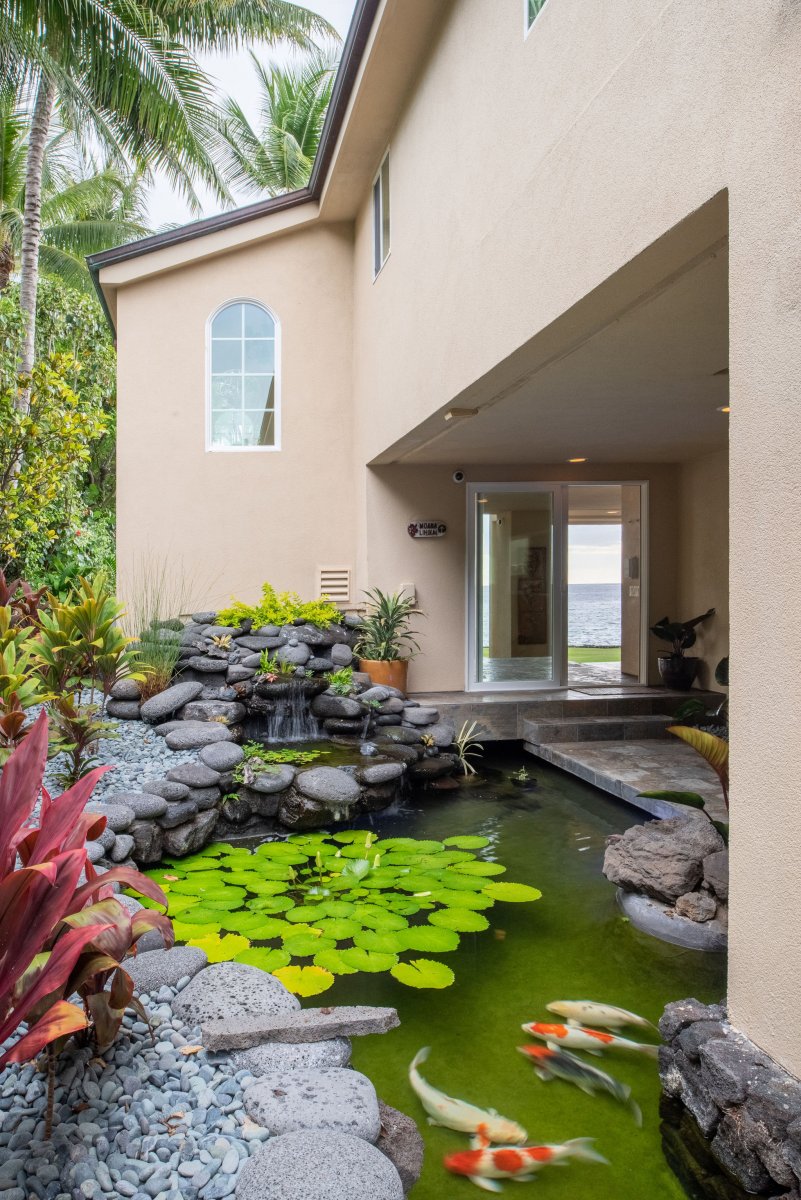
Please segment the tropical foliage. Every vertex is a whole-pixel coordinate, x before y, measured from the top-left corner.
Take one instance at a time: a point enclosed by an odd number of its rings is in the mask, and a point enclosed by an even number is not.
[[[255,54],[251,54],[260,92],[260,117],[258,126],[254,128],[240,105],[230,97],[224,104],[220,126],[220,162],[231,185],[244,194],[267,195],[273,196],[304,187],[309,180],[330,100],[338,62],[338,48],[313,49],[288,65],[264,65]]]
[[[414,601],[401,593],[385,593],[376,588],[365,592],[368,610],[360,627],[356,650],[363,659],[377,661],[395,661],[410,657],[420,649],[410,625],[412,617],[419,614]]]
[[[729,806],[729,744],[727,740],[704,730],[682,725],[675,725],[668,728],[668,732],[678,737],[704,758],[716,773],[720,782],[727,810]]]
[[[425,988],[448,986],[454,979],[453,970],[433,956],[452,952],[460,944],[460,935],[489,929],[486,913],[498,902],[529,902],[541,896],[532,886],[497,880],[506,870],[501,864],[481,859],[476,852],[488,847],[489,840],[478,835],[453,836],[442,841],[401,838],[379,839],[369,831],[297,833],[286,840],[263,843],[254,852],[220,842],[189,858],[171,859],[148,875],[168,893],[178,940],[202,947],[212,961],[232,959],[268,969],[299,995],[310,995],[330,989],[338,974],[388,972],[406,986]],[[408,960],[409,953],[426,956]]]
[[[326,628],[341,620],[340,610],[325,597],[312,601],[305,602],[294,592],[277,593],[271,584],[265,582],[262,587],[262,599],[258,605],[249,605],[234,599],[231,606],[218,612],[217,625],[239,628],[247,620],[254,628],[270,625],[280,627],[298,620]]]

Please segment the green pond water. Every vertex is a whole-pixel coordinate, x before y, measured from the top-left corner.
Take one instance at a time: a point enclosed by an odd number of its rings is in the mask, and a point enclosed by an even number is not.
[[[531,1185],[541,1198],[612,1200],[679,1200],[687,1194],[666,1163],[660,1133],[658,1076],[655,1061],[639,1055],[610,1053],[590,1060],[629,1085],[643,1112],[643,1128],[637,1128],[630,1113],[608,1096],[590,1097],[565,1081],[542,1082],[515,1047],[529,1040],[520,1023],[550,1019],[544,1005],[556,999],[592,999],[619,1005],[657,1021],[666,1002],[692,995],[706,1002],[719,1000],[726,989],[723,957],[682,950],[639,933],[619,914],[613,888],[601,874],[606,836],[637,823],[639,813],[564,774],[526,757],[525,763],[538,779],[537,791],[520,791],[505,776],[522,761],[518,754],[486,758],[492,769],[482,786],[457,791],[410,794],[401,812],[373,816],[358,824],[382,836],[442,839],[459,834],[481,834],[492,842],[479,856],[500,861],[507,869],[503,879],[534,885],[543,897],[532,904],[499,904],[485,913],[491,925],[485,932],[462,934],[459,949],[440,958],[455,970],[455,984],[442,990],[413,990],[386,973],[339,976],[325,994],[302,1001],[305,1006],[348,1004],[392,1005],[398,1009],[402,1026],[387,1035],[354,1039],[353,1065],[369,1075],[385,1102],[415,1117],[426,1141],[425,1166],[412,1200],[457,1200],[480,1195],[474,1184],[445,1172],[442,1156],[468,1147],[465,1136],[429,1125],[407,1078],[408,1063],[424,1044],[432,1048],[423,1075],[446,1093],[498,1111],[526,1126],[531,1143],[560,1143],[574,1137],[593,1137],[610,1166],[573,1162],[565,1169],[546,1168]],[[517,1195],[517,1184],[503,1186]]]

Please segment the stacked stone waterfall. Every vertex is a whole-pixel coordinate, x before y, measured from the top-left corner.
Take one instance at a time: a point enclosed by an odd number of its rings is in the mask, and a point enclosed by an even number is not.
[[[352,695],[336,694],[325,676],[353,663],[359,620],[350,616],[326,629],[300,621],[294,625],[232,628],[214,625],[215,613],[196,613],[186,626],[154,629],[153,636],[174,639],[181,646],[173,684],[142,703],[138,683],[126,679],[115,686],[108,707],[109,716],[142,723],[143,738],[155,735],[181,759],[161,777],[143,776],[136,787],[107,795],[94,806],[109,817],[105,845],[91,848],[95,861],[151,863],[196,852],[212,841],[238,834],[260,836],[319,827],[385,808],[397,801],[406,782],[438,788],[452,786],[458,759],[449,751],[456,733],[452,724],[392,687],[372,686],[369,677],[354,670]],[[252,739],[263,741],[278,733],[277,746],[315,734],[352,750],[352,761],[339,766],[279,764],[238,784],[232,774],[245,757],[240,743]],[[262,670],[262,655],[266,651],[281,667],[281,675]],[[186,762],[187,752],[196,752],[196,760]]]

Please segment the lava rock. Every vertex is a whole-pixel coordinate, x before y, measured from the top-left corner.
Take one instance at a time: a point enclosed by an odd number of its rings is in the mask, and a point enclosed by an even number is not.
[[[174,828],[189,820],[197,814],[198,810],[197,805],[192,801],[188,799],[167,804],[165,813],[159,818],[158,823],[162,829],[169,829]]]
[[[173,1011],[186,1023],[206,1025],[211,1022],[231,1023],[244,1018],[258,1015],[266,1017],[276,1014],[294,1012],[300,1008],[300,1002],[273,976],[255,967],[235,962],[223,962],[211,965],[197,975],[173,1002]]]
[[[225,795],[220,803],[218,811],[224,819],[234,825],[242,825],[252,816],[253,812],[247,794],[247,789],[242,788],[239,792]]]
[[[718,898],[724,902],[728,901],[729,887],[729,854],[728,849],[723,849],[706,856],[703,861],[703,882]]]
[[[426,757],[419,761],[409,765],[408,769],[410,778],[422,783],[441,778],[454,770],[456,765],[456,760],[450,755],[442,754],[436,757]]]
[[[455,736],[455,727],[451,721],[440,721],[425,730],[426,737],[433,739],[434,743],[438,748],[447,750],[453,744]]]
[[[403,1186],[399,1175],[390,1160],[367,1141],[350,1135],[322,1130],[303,1130],[271,1138],[257,1154],[247,1160],[240,1173],[236,1189],[236,1200],[352,1200],[355,1196],[373,1200],[403,1200]]]
[[[325,1129],[355,1135],[373,1144],[377,1141],[380,1130],[378,1103],[374,1087],[368,1078],[356,1070],[337,1068],[318,1068],[266,1074],[245,1090],[244,1107],[249,1116],[276,1136],[295,1131]]]
[[[689,892],[679,897],[676,902],[675,907],[677,913],[698,923],[702,923],[712,920],[715,916],[717,909],[717,904],[713,897],[703,892]]]
[[[425,726],[437,723],[439,719],[439,714],[437,710],[433,708],[421,707],[410,707],[406,706],[403,716],[404,723],[413,726]]]
[[[109,856],[112,862],[117,863],[125,862],[132,855],[135,845],[134,838],[128,833],[124,833],[116,835],[114,845],[110,852]]]
[[[193,802],[196,806],[198,811],[206,811],[214,807],[220,799],[221,795],[221,790],[217,787],[210,787],[206,788],[190,788],[187,800]]]
[[[334,644],[331,649],[331,658],[336,668],[338,669],[349,666],[352,662],[354,657],[352,649],[345,644]]]
[[[357,773],[357,780],[367,786],[394,782],[401,778],[405,769],[403,764],[398,762],[380,762],[359,769]]]
[[[85,811],[97,813],[106,817],[107,828],[111,829],[115,834],[127,831],[136,818],[133,811],[128,805],[112,803],[107,804],[98,802],[94,802],[87,805]]]
[[[398,744],[415,745],[421,743],[421,731],[409,728],[402,727],[398,728],[394,728],[390,731],[382,732],[381,735],[376,737],[376,742],[385,742],[389,744]],[[365,692],[362,699],[368,695]]]
[[[280,792],[291,786],[296,775],[296,768],[288,764],[276,764],[268,771],[264,771],[254,776],[247,785],[251,791],[267,795]]]
[[[162,856],[163,848],[163,839],[162,832],[158,825],[151,821],[142,821],[131,824],[130,833],[134,840],[134,857],[137,862],[142,865],[159,862]]]
[[[351,1006],[300,1009],[297,1003],[291,1011],[285,1008],[269,1013],[256,1007],[245,1013],[230,1013],[210,1018],[203,1022],[203,1044],[210,1050],[247,1049],[266,1042],[275,1043],[302,1044],[343,1037],[364,1036],[386,1033],[400,1025],[396,1009],[387,1007]]]
[[[410,1191],[419,1178],[422,1170],[424,1154],[424,1142],[416,1123],[411,1117],[379,1101],[380,1135],[375,1146],[389,1158],[397,1170],[406,1193]]]
[[[179,709],[196,698],[202,689],[202,685],[198,683],[184,682],[173,685],[144,702],[141,706],[141,718],[144,722],[155,724],[169,717]]]
[[[187,665],[189,669],[201,676],[220,673],[221,669],[224,669],[227,662],[227,654],[224,659],[216,658],[206,655],[195,655],[188,659]]]
[[[167,950],[156,950],[138,954],[132,959],[126,960],[126,970],[133,980],[136,991],[142,994],[155,994],[161,986],[175,987],[179,981],[188,976],[192,978],[208,965],[208,960],[204,951],[200,948],[188,946],[177,946]]]
[[[281,794],[277,815],[281,824],[290,829],[297,830],[315,829],[324,825],[331,819],[331,813],[325,804],[308,798],[297,792],[293,787]]]
[[[255,676],[256,672],[255,668],[250,668],[240,665],[230,665],[226,674],[226,679],[227,683],[232,684],[245,682],[251,679]]]
[[[257,1077],[275,1072],[329,1068],[344,1068],[349,1065],[351,1057],[351,1042],[347,1038],[340,1037],[327,1040],[300,1044],[268,1042],[243,1050],[234,1052],[231,1057],[236,1070],[246,1070]]]
[[[291,642],[282,646],[277,650],[276,655],[278,662],[284,665],[298,666],[302,666],[306,664],[311,656],[308,645],[301,643],[294,645]]]
[[[669,903],[694,890],[702,880],[704,858],[724,848],[722,837],[703,813],[692,813],[685,816],[656,821],[630,828],[606,848],[603,871],[608,879],[626,891],[641,893]]]

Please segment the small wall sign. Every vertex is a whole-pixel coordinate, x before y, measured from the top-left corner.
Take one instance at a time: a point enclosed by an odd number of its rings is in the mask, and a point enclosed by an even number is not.
[[[421,520],[410,523],[407,528],[410,537],[415,538],[434,538],[444,536],[447,531],[447,527],[445,523],[433,520]]]

